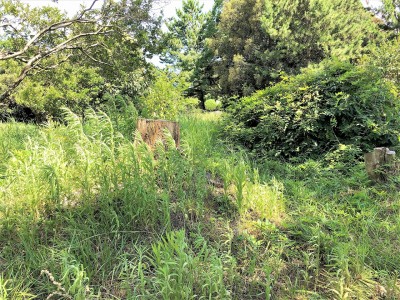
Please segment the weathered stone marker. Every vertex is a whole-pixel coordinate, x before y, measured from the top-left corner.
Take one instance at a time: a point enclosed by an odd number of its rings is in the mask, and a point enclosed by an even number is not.
[[[166,128],[171,134],[175,142],[177,149],[180,144],[180,130],[179,123],[171,121],[163,120],[139,119],[137,122],[137,129],[141,135],[144,142],[150,146],[150,148],[154,149],[157,140],[165,141],[164,134]]]
[[[367,172],[369,176],[373,181],[378,182],[386,181],[390,175],[394,174],[398,170],[398,165],[395,161],[395,151],[391,151],[387,148],[383,147],[374,148],[373,152],[368,153],[364,155],[364,158]]]

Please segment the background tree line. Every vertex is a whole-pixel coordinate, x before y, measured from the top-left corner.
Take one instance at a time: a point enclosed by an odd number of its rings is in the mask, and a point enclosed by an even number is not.
[[[205,13],[199,0],[185,0],[176,12],[176,16],[166,21],[166,30],[161,30],[161,17],[157,17],[152,9],[156,0],[124,1],[104,1],[100,9],[93,9],[97,1],[71,18],[56,8],[45,7],[33,8],[17,0],[1,0],[0,5],[1,34],[0,41],[0,81],[1,115],[4,120],[11,117],[27,120],[33,117],[41,120],[51,117],[60,118],[60,107],[66,106],[77,112],[83,113],[88,107],[102,107],[117,94],[134,105],[141,113],[156,117],[159,111],[173,110],[175,112],[159,115],[173,117],[180,110],[195,103],[197,98],[203,108],[205,99],[222,97],[225,106],[233,99],[246,96],[279,82],[286,76],[299,74],[302,68],[333,58],[356,65],[375,55],[380,59],[369,59],[384,71],[386,79],[398,82],[396,64],[399,4],[397,0],[384,1],[382,7],[372,12],[364,7],[359,0],[336,0],[332,1],[312,0],[250,0],[216,0],[211,11]],[[159,55],[165,67],[161,70],[148,62],[155,55]],[[169,87],[176,88],[176,92],[160,98],[158,92]]]
[[[398,118],[399,63],[398,14],[400,6],[398,1],[383,1],[382,6],[375,9],[365,8],[360,1],[284,0],[235,0],[215,2],[213,10],[207,14],[201,14],[201,5],[196,1],[187,0],[175,18],[169,21],[167,40],[171,43],[164,51],[165,56],[174,59],[168,61],[183,74],[187,74],[190,85],[185,93],[197,96],[202,102],[209,98],[220,98],[228,112],[225,121],[225,136],[253,150],[257,156],[269,154],[290,157],[318,155],[340,149],[347,149],[354,158],[376,146],[394,146],[398,144],[399,129]],[[189,27],[193,31],[181,31]],[[198,23],[194,27],[194,18]]]

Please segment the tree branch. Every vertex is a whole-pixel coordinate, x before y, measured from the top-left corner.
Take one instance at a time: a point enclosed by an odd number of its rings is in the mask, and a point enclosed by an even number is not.
[[[80,23],[96,23],[96,21],[94,20],[83,20],[76,19],[72,20],[64,21],[56,23],[55,23],[45,28],[38,32],[35,36],[30,39],[24,47],[24,48],[19,51],[10,54],[6,54],[0,55],[0,60],[5,60],[14,58],[19,56],[23,54],[28,51],[31,46],[44,35],[49,32],[52,31],[62,28],[65,28],[73,24]]]
[[[38,66],[38,62],[43,59],[54,54],[65,50],[79,48],[83,48],[80,46],[71,46],[70,44],[75,41],[84,37],[101,35],[109,33],[113,31],[111,30],[102,31],[110,26],[102,26],[96,31],[84,33],[79,34],[72,37],[52,48],[46,51],[39,53],[27,60],[18,56],[14,57],[26,63],[20,74],[16,80],[12,84],[8,86],[5,92],[0,95],[0,102],[4,101],[11,95],[12,91],[16,89],[26,77],[28,75],[29,71]]]
[[[87,57],[91,60],[97,63],[102,64],[109,66],[113,66],[112,65],[103,61],[97,59],[92,56],[86,51],[87,49],[95,47],[99,45],[97,42],[97,44],[91,45],[87,47],[86,48],[80,47],[73,48],[79,50],[81,52]]]
[[[73,56],[73,54],[69,54],[63,59],[59,61],[55,64],[50,66],[45,67],[38,64],[34,66],[34,68],[38,68],[40,70],[34,73],[34,75],[35,75],[43,71],[46,71],[57,68],[59,66]],[[29,76],[29,73],[26,75]]]
[[[0,23],[0,28],[4,28],[9,27],[13,29],[13,31],[18,32],[18,30],[12,25],[14,24],[8,23],[2,23],[1,25]]]
[[[88,11],[92,10],[94,6],[98,0],[93,0],[92,4],[87,8],[82,11],[80,15],[79,15],[77,19],[79,19],[83,17]]]
[[[74,24],[81,23],[81,24],[86,23],[97,23],[97,20],[83,19],[84,15],[89,11],[93,9],[94,6],[98,0],[93,0],[92,4],[88,8],[83,10],[76,18],[70,20],[66,20],[59,22],[54,23],[44,28],[31,38],[21,50],[12,53],[2,54],[0,52],[0,60],[5,60],[14,58],[19,56],[23,54],[28,51],[31,46],[47,33],[61,28],[66,28]],[[19,32],[11,23],[4,23],[0,25],[0,27],[11,27],[14,31]]]

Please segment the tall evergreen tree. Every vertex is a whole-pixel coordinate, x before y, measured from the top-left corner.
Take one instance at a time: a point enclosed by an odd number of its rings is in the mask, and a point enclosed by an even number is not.
[[[203,13],[203,7],[198,0],[184,0],[181,9],[176,10],[176,17],[169,20],[166,25],[168,29],[166,36],[166,42],[167,46],[162,59],[166,63],[171,65],[184,75],[189,83],[189,87],[186,92],[189,95],[198,97],[203,105],[204,101],[204,97],[213,83],[213,70],[212,66],[214,57],[213,52],[207,45],[207,39],[215,35],[222,6],[223,0],[216,0],[211,11],[207,13]]]
[[[198,0],[184,0],[182,4],[182,8],[176,10],[176,17],[170,19],[166,24],[168,31],[166,38],[167,44],[168,46],[163,57],[163,61],[174,66],[178,71],[190,73],[188,75],[190,78],[191,73],[195,66],[197,59],[200,57],[202,49],[201,33],[203,29],[206,18],[206,13],[203,12],[203,5],[200,4]]]
[[[225,2],[221,15],[217,36],[213,39],[211,44],[219,63],[215,70],[219,78],[222,93],[229,95],[246,95],[264,87],[278,78],[281,72],[296,73],[300,68],[312,63],[318,62],[327,57],[334,56],[344,59],[357,57],[368,43],[380,35],[378,27],[372,20],[370,13],[366,12],[359,0],[238,0],[230,0]]]
[[[217,34],[217,26],[220,20],[220,16],[223,4],[223,0],[215,0],[212,10],[207,14],[207,18],[200,35],[201,49],[202,49],[201,54],[196,63],[191,80],[191,85],[189,91],[189,93],[197,96],[200,100],[203,106],[206,94],[212,93],[216,94],[217,81],[214,72],[213,67],[216,63],[216,58],[210,45],[210,40]]]

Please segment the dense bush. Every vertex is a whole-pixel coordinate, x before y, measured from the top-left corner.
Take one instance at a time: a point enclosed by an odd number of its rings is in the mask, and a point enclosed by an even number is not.
[[[400,36],[395,39],[386,41],[378,46],[371,48],[371,53],[363,58],[363,63],[382,72],[382,77],[391,82],[395,85],[398,90],[400,89]]]
[[[140,114],[148,118],[175,119],[177,118],[179,114],[187,110],[188,106],[190,107],[194,106],[194,98],[184,98],[184,92],[187,87],[187,83],[185,80],[184,76],[178,75],[170,71],[158,71],[155,75],[155,79],[148,89],[140,99],[138,105]]]
[[[334,61],[327,61],[317,67],[310,67],[297,76],[283,78],[282,82],[244,98],[230,106],[230,114],[226,120],[225,131],[231,138],[243,144],[261,155],[271,152],[275,154],[287,157],[296,156],[309,156],[327,152],[340,144],[353,145],[364,151],[375,146],[390,146],[398,143],[399,113],[398,99],[395,90],[392,85],[381,78],[379,71],[363,66],[354,66],[349,63]]]
[[[221,102],[219,100],[209,99],[204,102],[204,103],[206,110],[210,111],[214,111],[220,108],[221,106]]]
[[[36,77],[31,77],[24,81],[15,94],[15,102],[21,106],[31,109],[34,115],[38,116],[42,115],[48,118],[62,119],[63,112],[62,107],[67,107],[76,113],[81,114],[88,108],[92,106],[92,102],[103,93],[105,81],[101,76],[96,68],[91,68],[83,66],[76,66],[66,63],[51,74],[40,74]]]

